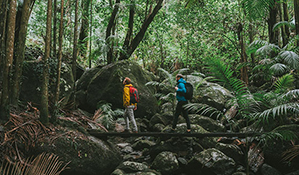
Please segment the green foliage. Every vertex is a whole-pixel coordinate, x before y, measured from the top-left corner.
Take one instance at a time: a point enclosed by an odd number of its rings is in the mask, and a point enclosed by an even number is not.
[[[289,141],[294,139],[297,138],[295,133],[289,130],[279,130],[275,129],[270,132],[264,134],[260,136],[259,140],[259,144],[261,144],[265,147],[271,147],[273,142],[277,142],[275,141],[280,140]]]
[[[113,123],[115,117],[120,116],[122,116],[124,113],[124,111],[120,109],[112,110],[111,104],[109,103],[103,102],[105,101],[101,101],[98,103],[98,107],[100,111],[100,115],[96,117],[98,118],[95,120],[107,128],[110,128]]]
[[[294,84],[292,83],[294,83],[294,79],[293,75],[289,74],[287,74],[279,78],[276,82],[274,86],[275,86],[277,92],[281,92],[286,90],[287,89],[293,89]]]
[[[209,116],[213,117],[212,116],[216,118],[216,119],[220,119],[224,116],[222,112],[217,109],[206,104],[196,103],[190,103],[183,106],[189,111],[193,113],[199,114],[205,116]]]
[[[242,4],[244,9],[248,15],[250,17],[248,18],[254,19],[261,18],[265,16],[267,16],[268,13],[270,8],[274,6],[275,2],[275,0],[242,0],[241,4]]]

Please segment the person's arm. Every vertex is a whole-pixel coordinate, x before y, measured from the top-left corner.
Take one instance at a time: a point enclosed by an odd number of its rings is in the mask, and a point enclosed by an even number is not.
[[[179,83],[178,86],[177,92],[181,92],[186,93],[186,89],[184,83]]]

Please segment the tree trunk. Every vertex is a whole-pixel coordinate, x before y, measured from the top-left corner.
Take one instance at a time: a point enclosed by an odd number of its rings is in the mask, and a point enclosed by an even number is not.
[[[12,66],[14,50],[15,30],[17,9],[16,8],[17,4],[16,0],[11,0],[9,4],[9,9],[8,14],[6,42],[5,59],[4,58],[3,63],[4,69],[3,67],[2,94],[0,111],[0,115],[2,119],[8,119],[9,117],[9,74],[11,70]]]
[[[283,4],[283,11],[284,21],[287,21],[288,23],[289,19],[289,14],[287,5],[287,1],[284,1]],[[284,38],[285,36],[284,46],[289,42],[290,32],[289,26],[285,25],[284,28],[285,33],[283,34],[285,35]]]
[[[113,57],[112,59],[113,55],[113,45],[111,47],[111,43],[113,44],[113,42],[112,42],[110,43],[108,39],[110,36],[112,31],[115,26],[115,19],[118,12],[120,0],[116,0],[116,3],[115,3],[113,11],[109,20],[109,21],[106,31],[106,44],[110,46],[110,48],[107,54],[107,64],[108,64],[112,63]]]
[[[268,29],[269,39],[269,43],[278,45],[278,30],[274,31],[273,30],[274,25],[277,23],[277,15],[278,13],[277,2],[274,3],[276,4],[272,7],[270,7],[270,16],[267,22],[268,22]]]
[[[163,0],[159,0],[156,5],[153,11],[148,16],[145,20],[140,30],[133,40],[132,40],[130,45],[129,46],[125,51],[124,49],[125,54],[124,54],[118,59],[120,60],[124,60],[129,58],[135,50],[143,38],[146,31],[150,24],[151,23],[158,12],[162,7],[162,4]]]
[[[48,100],[48,89],[49,75],[48,71],[49,69],[48,60],[50,56],[51,35],[51,31],[52,11],[52,0],[48,0],[47,13],[47,19],[46,32],[45,49],[45,53],[43,57],[43,79],[41,87],[41,100],[40,115],[40,119],[43,124],[47,125],[49,122]]]
[[[78,21],[79,16],[78,18],[79,4],[79,0],[75,0],[75,18],[74,31],[73,48],[72,66],[72,70],[74,81],[73,88],[73,92],[75,95],[75,91],[76,85],[75,87],[76,75],[76,64],[78,53],[78,23],[79,19]],[[75,108],[75,97],[73,94],[73,99],[71,100],[73,103],[73,108]]]
[[[53,13],[53,55],[55,59],[57,55],[57,0],[54,0],[54,3],[53,8],[54,6]]]
[[[90,5],[90,34],[89,38],[90,36],[89,45],[89,68],[91,68],[91,60],[92,60],[91,56],[93,55],[91,55],[92,51],[91,53],[92,49],[91,51],[92,45],[92,32],[93,18],[93,14],[92,16],[93,12],[92,14],[93,9],[93,5],[92,0],[91,0]]]
[[[3,71],[2,94],[0,111],[0,115],[2,119],[8,119],[9,117],[9,76],[12,66],[14,51],[14,43],[15,33],[16,13],[16,0],[11,0],[9,6],[7,26],[6,48],[5,59],[3,60],[3,64],[4,66]]]
[[[89,12],[90,0],[84,0],[86,1],[82,1],[82,8],[83,10],[82,15],[81,26],[80,33],[79,37],[80,53],[83,58],[86,58],[87,50],[88,46],[88,42],[86,38],[88,37],[89,27]]]
[[[13,80],[11,94],[11,102],[13,105],[17,105],[19,97],[20,85],[21,78],[24,58],[25,48],[25,44],[26,40],[27,32],[28,21],[30,16],[31,10],[35,1],[29,0],[24,0],[23,6],[22,6],[21,10],[19,17],[21,19],[16,19],[21,23],[17,23],[16,30],[15,54],[14,58],[15,62]]]
[[[8,0],[0,0],[0,17],[1,15],[0,21],[0,93],[2,90],[2,88],[1,84],[3,76],[3,70],[4,66],[3,62],[5,58],[5,52],[6,48],[5,46],[6,28],[7,10],[8,4]],[[2,97],[1,92],[0,94],[0,106],[1,104],[1,95]]]
[[[133,0],[131,0],[130,9],[129,15],[129,19],[128,28],[125,40],[124,39],[123,50],[127,50],[130,44],[132,36],[133,28],[134,21],[135,9],[135,5]],[[122,57],[127,53],[122,52],[120,56],[121,57]]]
[[[241,49],[241,56],[240,63],[242,64],[247,63],[247,59],[246,50],[244,44],[243,30],[243,27],[241,23],[239,23],[238,27],[237,36],[238,34],[239,45]],[[248,70],[247,66],[242,66],[241,71],[241,79],[247,86],[248,84]]]
[[[61,0],[61,14],[60,19],[59,36],[59,42],[58,57],[57,70],[56,85],[55,98],[54,105],[55,103],[54,115],[52,117],[52,121],[54,124],[57,120],[57,118],[56,111],[57,113],[59,109],[58,108],[59,99],[60,91],[60,83],[61,71],[62,57],[62,53],[63,35],[63,23],[64,5],[64,0]]]
[[[294,0],[294,5],[295,19],[296,34],[297,35],[299,35],[299,0]],[[299,42],[297,39],[297,46],[299,46]]]
[[[251,44],[254,40],[254,33],[255,31],[253,29],[252,21],[250,21],[249,28],[249,39]],[[251,55],[251,59],[252,67],[256,66],[255,65],[255,57],[253,53],[251,53],[250,57]]]

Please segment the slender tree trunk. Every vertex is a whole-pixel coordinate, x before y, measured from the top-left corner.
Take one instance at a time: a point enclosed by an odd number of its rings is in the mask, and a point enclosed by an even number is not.
[[[107,45],[110,45],[110,48],[107,54],[107,64],[108,64],[112,63],[113,57],[112,59],[113,55],[113,45],[112,47],[109,41],[109,38],[113,29],[115,26],[115,19],[118,12],[120,1],[121,0],[116,0],[116,3],[115,3],[113,11],[110,17],[108,25],[106,31],[106,41]],[[112,42],[111,42],[112,44],[114,43]]]
[[[289,28],[287,25],[284,25],[282,28],[282,33],[283,47],[287,45],[289,38],[290,35]],[[288,14],[287,3],[285,0],[282,4],[282,8],[283,7],[281,11],[282,13],[282,21],[284,21],[288,22],[289,19]]]
[[[89,45],[89,68],[91,68],[91,63],[92,57],[91,59],[92,54],[91,56],[92,50],[91,51],[92,46],[92,33],[93,19],[93,14],[92,16],[93,12],[92,14],[93,10],[93,5],[92,0],[91,0],[90,5],[90,34],[89,38],[90,36]]]
[[[6,48],[5,46],[6,28],[7,10],[8,4],[8,0],[0,0],[0,17],[1,15],[0,22],[0,91],[1,93],[2,91],[2,84],[3,72],[4,64],[3,64],[5,57],[5,52]],[[2,96],[0,92],[0,106],[1,106],[1,96]]]
[[[243,27],[241,23],[239,23],[237,34],[238,35],[239,45],[241,49],[241,57],[240,61],[241,65],[243,63],[247,63],[247,58],[246,51],[244,43],[243,31]],[[243,66],[241,69],[241,79],[247,86],[248,84],[248,70],[247,66]]]
[[[154,18],[158,12],[162,7],[163,0],[159,0],[156,5],[154,9],[148,16],[142,25],[141,29],[140,30],[131,42],[131,43],[127,49],[128,50],[125,50],[126,53],[122,55],[119,59],[120,60],[124,60],[129,58],[135,50],[143,38],[147,29]]]
[[[253,29],[252,21],[250,21],[249,28],[249,39],[251,44],[254,40],[254,33],[255,31]],[[255,64],[255,57],[253,53],[251,55],[251,61],[253,67]]]
[[[53,55],[55,59],[57,55],[57,0],[54,0],[54,3],[53,8],[54,6],[53,13]]]
[[[88,37],[89,25],[89,14],[90,0],[84,0],[86,1],[82,1],[82,8],[83,10],[82,15],[81,26],[79,38],[80,52],[81,56],[84,58],[86,58],[87,50],[88,46],[88,42],[86,38]]]
[[[30,0],[24,0],[23,6],[19,9],[22,9],[20,19],[17,19],[20,23],[17,24],[16,31],[15,53],[14,60],[15,58],[15,63],[13,79],[11,94],[11,102],[13,105],[17,105],[19,97],[20,88],[20,84],[22,73],[25,49],[25,45],[27,33],[27,29],[29,17],[30,17],[31,7],[33,7],[34,1]]]
[[[46,37],[45,48],[45,53],[43,57],[43,79],[41,87],[41,100],[40,115],[40,119],[43,124],[47,125],[49,122],[48,100],[48,89],[49,75],[48,71],[49,69],[48,60],[50,56],[51,35],[51,31],[52,11],[52,0],[48,0],[47,13]]]
[[[297,35],[299,35],[299,0],[294,0],[294,5],[295,19],[296,34]],[[297,46],[299,46],[299,42],[297,39]]]
[[[76,88],[75,84],[76,78],[76,65],[78,53],[78,33],[79,35],[78,27],[79,15],[78,17],[79,5],[79,0],[75,0],[76,5],[75,6],[75,17],[74,32],[73,49],[72,66],[72,71],[74,80],[73,89],[73,98],[72,100],[73,104],[73,108],[75,108],[75,92]]]
[[[64,0],[61,0],[61,11],[59,31],[59,40],[58,57],[57,69],[56,86],[55,97],[54,101],[55,107],[55,111],[59,112],[58,111],[58,107],[60,92],[60,83],[61,71],[62,57],[62,53],[63,35],[63,23],[64,5]],[[52,117],[52,121],[54,124],[57,120],[56,112]]]
[[[288,23],[289,19],[289,13],[287,5],[287,0],[285,0],[283,3],[283,15],[284,21],[287,21]],[[284,46],[289,42],[290,32],[289,26],[285,25],[284,28],[285,34],[284,32],[285,38]]]
[[[16,16],[16,0],[11,0],[9,6],[9,10],[7,28],[6,47],[6,51],[5,58],[3,61],[4,68],[3,71],[2,93],[0,112],[0,114],[1,118],[6,119],[10,118],[9,117],[9,74],[11,70],[13,61],[14,49],[15,30]]]
[[[135,11],[135,5],[133,0],[129,1],[131,2],[130,6],[129,19],[128,27],[126,37],[124,41],[123,48],[123,50],[128,50],[128,48],[130,44],[132,36],[133,30],[134,19]],[[121,57],[125,56],[122,54],[127,54],[123,52],[122,52],[120,56]]]
[[[277,16],[278,12],[277,3],[276,1],[274,6],[270,8],[270,16],[267,22],[268,22],[268,29],[269,39],[269,43],[276,44],[277,46],[278,42],[278,30],[274,31],[273,30],[274,25],[277,23]]]

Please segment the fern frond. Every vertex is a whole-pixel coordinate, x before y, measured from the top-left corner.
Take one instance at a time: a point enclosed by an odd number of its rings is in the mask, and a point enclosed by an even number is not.
[[[275,83],[275,85],[274,85],[277,91],[279,92],[286,89],[291,88],[293,85],[294,79],[293,75],[289,74],[285,74],[285,75],[279,78],[278,79]]]

